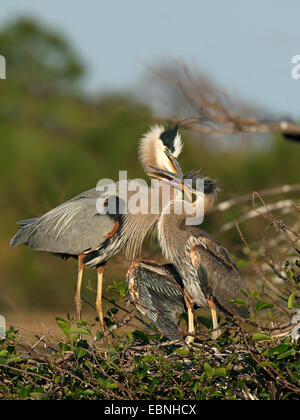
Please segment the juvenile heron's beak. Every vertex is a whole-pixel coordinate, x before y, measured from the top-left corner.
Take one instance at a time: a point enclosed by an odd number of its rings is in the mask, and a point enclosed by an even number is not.
[[[189,191],[186,190],[184,185],[183,183],[184,179],[182,171],[179,173],[170,172],[170,171],[162,169],[153,166],[149,166],[153,172],[149,172],[149,176],[157,178],[166,182],[170,185],[179,190],[183,192],[188,199],[188,200],[192,202],[192,197]]]

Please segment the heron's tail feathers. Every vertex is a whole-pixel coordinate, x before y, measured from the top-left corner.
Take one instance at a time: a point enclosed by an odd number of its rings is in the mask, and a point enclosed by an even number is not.
[[[22,244],[27,245],[28,243],[29,234],[31,233],[31,224],[35,222],[38,219],[34,218],[31,218],[33,219],[29,219],[18,221],[17,224],[21,225],[21,227],[11,240],[10,243],[10,247],[14,247]]]
[[[248,319],[249,317],[249,311],[247,307],[240,305],[234,305],[234,310],[232,311],[233,313],[234,314],[244,319]]]
[[[36,221],[38,219],[36,218],[29,218],[31,219],[26,219],[15,222],[19,225],[24,226],[29,225]]]

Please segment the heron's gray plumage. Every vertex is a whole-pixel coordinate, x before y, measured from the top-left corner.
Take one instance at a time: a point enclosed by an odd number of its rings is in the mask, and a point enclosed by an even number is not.
[[[43,216],[19,221],[20,229],[12,239],[10,243],[12,247],[23,244],[35,250],[47,251],[65,256],[77,256],[82,253],[91,253],[84,260],[85,264],[95,266],[104,263],[119,251],[122,247],[126,246],[126,256],[133,258],[140,251],[142,243],[145,237],[155,224],[159,215],[147,214],[130,214],[129,210],[126,214],[100,214],[97,210],[97,201],[102,193],[95,187],[72,198],[44,214]],[[161,168],[170,170],[174,165],[174,157],[160,139],[161,134],[169,131],[160,126],[155,125],[141,138],[139,155],[146,172],[151,164],[156,163]],[[170,145],[177,158],[182,148],[180,137],[174,130],[168,136]],[[119,188],[124,188],[124,184],[114,183],[117,199]],[[127,203],[123,202],[122,206],[127,209]],[[133,192],[128,190],[128,198]],[[173,160],[173,164],[169,163]]]
[[[164,265],[149,261],[138,260],[133,262],[128,271],[127,277],[127,281],[129,288],[129,294],[132,301],[140,312],[148,318],[155,326],[159,331],[165,334],[170,338],[179,338],[177,325],[179,316],[185,311],[182,284],[180,277],[176,271],[174,266],[167,264]]]
[[[101,193],[94,188],[82,193],[51,210],[39,218],[30,219],[19,222],[21,224],[21,228],[17,234],[12,238],[11,243],[12,247],[17,245],[24,244],[35,250],[38,250],[73,255],[77,255],[88,250],[94,250],[100,247],[105,240],[105,236],[114,228],[115,221],[108,216],[99,214],[96,209],[96,203]]]
[[[104,185],[99,183],[97,188],[93,188],[78,195],[49,211],[41,217],[19,221],[20,229],[12,239],[10,244],[12,247],[23,244],[35,250],[47,251],[67,257],[72,256],[78,258],[78,268],[75,300],[77,319],[81,320],[81,290],[83,269],[86,264],[97,269],[97,288],[96,307],[102,332],[104,332],[104,321],[102,303],[102,294],[103,272],[105,263],[116,254],[126,245],[127,254],[134,254],[140,250],[143,240],[158,219],[158,214],[145,213],[138,216],[131,214],[125,198],[121,193],[124,188],[124,182],[112,183],[106,195],[102,193]],[[152,164],[157,164],[159,168],[182,173],[177,158],[181,150],[180,136],[176,134],[177,130],[166,130],[162,127],[155,126],[140,141],[141,146],[139,154],[147,175]],[[111,209],[109,203],[111,197],[119,207]],[[126,182],[127,193],[134,193]],[[161,134],[165,132],[164,141],[161,140]],[[99,211],[99,203],[102,211],[106,207],[107,212]],[[151,157],[155,157],[155,161],[151,161]]]
[[[246,298],[243,294],[247,289],[246,285],[239,272],[236,266],[233,262],[227,250],[212,237],[202,230],[198,229],[197,235],[191,237],[187,246],[189,250],[192,264],[197,273],[197,277],[201,286],[201,289],[206,298],[214,302],[218,308],[227,313],[245,318],[248,316],[248,310],[245,306],[231,303],[229,302],[238,298]]]

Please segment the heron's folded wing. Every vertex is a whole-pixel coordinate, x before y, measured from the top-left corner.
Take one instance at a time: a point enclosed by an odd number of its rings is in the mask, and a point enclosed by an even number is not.
[[[197,270],[202,289],[205,295],[212,298],[217,302],[220,307],[231,313],[244,317],[248,317],[248,311],[245,306],[229,303],[229,301],[239,298],[246,299],[242,292],[247,291],[247,287],[238,270],[234,263],[233,263],[227,250],[217,242],[210,239],[210,238],[198,238],[197,244],[192,247],[190,251],[190,255],[192,263]]]
[[[172,270],[169,270],[169,267],[146,261],[136,261],[131,266],[128,272],[127,281],[128,282],[130,295],[133,302],[140,311],[156,326],[158,330],[166,334],[171,334],[173,338],[178,331],[177,324],[179,315],[185,311],[183,292],[181,288],[175,280]]]
[[[81,194],[51,210],[42,216],[27,224],[21,223],[22,226],[11,242],[12,247],[21,243],[26,244],[33,249],[57,253],[64,253],[72,255],[77,255],[83,251],[96,249],[104,242],[106,237],[114,228],[115,224],[115,220],[108,215],[102,215],[97,212],[97,203],[100,193],[94,189]]]

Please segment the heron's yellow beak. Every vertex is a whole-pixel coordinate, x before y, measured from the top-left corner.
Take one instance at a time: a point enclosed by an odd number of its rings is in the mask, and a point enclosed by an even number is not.
[[[171,172],[175,173],[176,174],[183,174],[183,172],[178,161],[171,153],[167,148],[165,151],[165,153],[167,156],[169,161]]]
[[[192,196],[186,188],[185,190],[184,184],[180,183],[182,184],[180,184],[183,192],[188,199],[188,200],[192,202]]]
[[[179,167],[181,172],[180,173],[176,172],[173,172],[155,167],[154,166],[150,166],[150,167],[152,171],[147,174],[151,177],[157,178],[164,181],[173,186],[173,187],[182,191],[187,199],[192,202],[192,196],[190,192],[186,189],[183,183],[183,176],[181,168]]]

